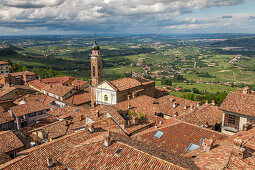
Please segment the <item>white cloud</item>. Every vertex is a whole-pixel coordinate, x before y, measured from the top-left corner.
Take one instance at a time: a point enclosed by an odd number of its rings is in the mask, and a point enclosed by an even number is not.
[[[239,4],[246,0],[0,0],[0,25],[9,28],[23,29],[30,28],[37,28],[41,27],[51,29],[76,30],[92,31],[98,27],[102,27],[102,31],[112,31],[124,29],[132,29],[145,27],[159,29],[181,29],[190,28],[190,29],[214,26],[215,24],[224,23],[220,21],[217,23],[215,18],[211,19],[205,19],[193,18],[183,19],[180,17],[182,13],[192,12],[192,10],[207,8],[215,6],[229,6]],[[230,14],[233,18],[222,17],[226,14],[218,16],[218,18],[232,19],[236,18],[235,16]]]

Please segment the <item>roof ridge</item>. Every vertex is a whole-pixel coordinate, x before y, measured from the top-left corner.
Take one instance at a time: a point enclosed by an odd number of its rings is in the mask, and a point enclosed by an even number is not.
[[[173,166],[180,167],[178,168],[183,168],[183,167],[176,165],[168,161],[153,155],[146,152],[142,150],[140,150],[126,143],[120,141],[116,141],[116,142],[129,147],[133,149],[148,155],[154,158],[162,161]]]

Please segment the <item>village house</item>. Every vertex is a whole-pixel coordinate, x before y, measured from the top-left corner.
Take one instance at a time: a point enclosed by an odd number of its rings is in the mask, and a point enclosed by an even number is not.
[[[6,85],[23,85],[30,81],[35,80],[36,78],[36,77],[35,73],[29,71],[25,71],[23,72],[8,73],[6,74],[0,75],[0,84],[4,85],[8,84]]]
[[[220,107],[221,110],[223,110],[222,123],[222,127],[221,131],[224,133],[232,135],[235,133],[244,129],[251,128],[255,126],[255,111],[254,107],[255,103],[255,95],[250,91],[248,87],[244,87],[241,91],[234,92],[230,92],[223,102]]]
[[[65,86],[61,84],[57,84],[55,85],[48,85],[42,88],[42,90],[43,94],[47,95],[56,99],[55,102],[55,103],[61,107],[67,106],[66,105],[66,103],[62,102],[73,95],[78,91],[72,87],[68,86]]]
[[[15,120],[15,129],[19,129],[26,126],[34,123],[38,120],[48,115],[45,113],[51,109],[49,107],[37,102],[31,102],[28,104],[24,104],[11,107],[9,111],[8,111]]]
[[[9,66],[8,62],[2,61],[0,61],[0,75],[7,73],[11,72],[9,70]]]

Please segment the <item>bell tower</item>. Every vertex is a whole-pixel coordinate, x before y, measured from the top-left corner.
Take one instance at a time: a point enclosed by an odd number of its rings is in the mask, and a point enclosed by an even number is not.
[[[103,81],[103,73],[102,60],[102,56],[100,52],[100,48],[97,44],[96,37],[94,43],[94,44],[92,48],[92,54],[90,55],[91,71],[91,77],[92,81],[91,83],[92,87],[94,87]]]

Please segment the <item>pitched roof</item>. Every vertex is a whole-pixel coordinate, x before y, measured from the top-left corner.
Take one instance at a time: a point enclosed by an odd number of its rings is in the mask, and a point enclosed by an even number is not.
[[[8,62],[2,61],[0,61],[0,63],[1,65],[8,64]]]
[[[24,146],[23,144],[18,138],[12,131],[0,131],[0,150],[4,152],[8,152],[13,151],[20,148]]]
[[[37,129],[35,129],[32,131],[44,130],[44,131],[48,136],[50,138],[54,139],[65,135],[67,131],[68,127],[67,125],[66,127],[65,121],[56,121],[56,122],[43,126]]]
[[[190,100],[186,99],[185,99],[171,95],[167,95],[159,98],[156,100],[158,101],[161,112],[162,113],[173,117],[177,113],[179,116],[190,112],[191,106],[193,106],[195,108],[198,103],[201,103],[199,102]],[[174,103],[177,106],[175,107],[174,108]],[[186,110],[185,108],[186,106]]]
[[[202,169],[213,169],[217,168],[234,169],[253,169],[255,166],[255,157],[252,153],[254,152],[255,146],[255,128],[252,129],[248,131],[243,131],[239,132],[227,139],[218,142],[212,150],[206,151],[201,152],[196,158],[194,158],[195,163]],[[234,146],[233,141],[237,139],[241,139],[244,143],[240,146],[246,150],[244,153],[244,158],[240,158],[233,154],[234,148]]]
[[[255,95],[250,94],[246,94],[235,92],[229,92],[227,96],[223,102],[220,107],[221,110],[237,113],[250,116],[255,116],[255,107],[254,109],[255,101]]]
[[[140,95],[142,96],[139,96],[130,100],[125,101],[118,103],[115,105],[114,106],[124,111],[125,111],[129,110],[134,111],[137,113],[143,113],[145,114],[148,121],[153,122],[155,121],[155,112],[160,113],[160,109],[157,104],[153,104],[156,102],[156,99],[153,98],[145,95]]]
[[[218,124],[222,122],[222,116],[223,112],[221,110],[220,111],[218,106],[214,106],[210,104],[204,105],[203,105],[191,112],[177,117],[177,119],[182,120],[186,122],[200,126],[201,125],[208,125],[209,127],[209,128],[214,126],[217,122]]]
[[[2,97],[11,92],[17,89],[16,87],[9,87],[5,86],[1,89],[3,90],[0,92],[0,97]]]
[[[42,83],[55,85],[56,84],[64,84],[69,81],[71,80],[78,79],[74,77],[64,76],[60,76],[62,77],[58,77],[46,78],[41,80],[42,82]]]
[[[147,145],[131,139],[127,137],[115,133],[111,133],[112,137],[111,145],[107,147],[108,148],[103,147],[104,134],[95,137],[88,140],[83,143],[72,148],[67,151],[61,155],[57,160],[69,168],[78,169],[90,169],[96,167],[99,169],[185,169],[183,168],[197,169],[196,165],[192,161],[191,159],[182,158],[172,153],[163,151],[159,149]],[[119,149],[119,154],[115,152]]]
[[[9,122],[14,121],[14,118],[7,112],[1,112],[0,115],[0,124],[3,124]]]
[[[125,78],[114,80],[110,82],[109,83],[113,86],[119,91],[121,91],[136,87],[150,83],[154,82],[155,81],[144,79],[137,79],[128,77],[126,78]]]
[[[47,158],[52,159],[54,163],[54,169],[65,169],[66,167],[56,162],[56,159],[66,151],[74,146],[79,144],[92,137],[91,136],[87,131],[81,131],[83,132],[79,132],[69,135],[63,137],[41,145],[36,146],[32,148],[19,152],[24,155],[22,155],[4,164],[0,165],[0,169],[12,170],[13,169],[48,169],[47,164]]]
[[[47,87],[47,85],[39,80],[34,80],[29,82],[28,81],[29,86],[33,88],[39,89],[40,90],[44,88],[46,85]]]
[[[15,115],[17,117],[29,114],[35,112],[41,111],[49,109],[49,107],[41,104],[42,103],[38,103],[34,102],[36,103],[31,103],[27,104],[19,105],[11,107],[10,109]]]
[[[65,102],[72,105],[77,105],[77,106],[82,104],[87,103],[91,101],[91,93],[80,93],[82,94],[77,94],[73,95],[67,99],[63,101]]]
[[[56,84],[54,85],[48,85],[43,88],[44,91],[54,94],[61,97],[65,96],[67,93],[74,89],[74,88],[69,86],[65,86],[61,84]]]
[[[134,135],[133,138],[151,145],[155,145],[160,148],[168,150],[170,150],[175,153],[178,154],[182,155],[188,152],[187,147],[192,143],[199,145],[201,137],[202,138],[211,138],[211,137],[216,140],[220,140],[225,139],[229,136],[222,133],[211,130],[187,123],[173,118],[170,119],[164,122],[164,120],[162,125],[158,125],[158,128],[152,127],[151,128]],[[159,131],[160,131],[164,133],[162,137],[157,139],[154,135]]]
[[[27,104],[41,104],[47,106],[51,107],[50,106],[49,103],[53,102],[55,100],[51,97],[43,94],[28,94],[26,95],[25,95],[15,100],[14,103],[19,105],[20,100],[21,101],[24,101],[26,105]]]
[[[9,75],[12,76],[31,76],[35,75],[35,73],[28,71],[24,71],[22,72],[8,73],[0,75],[0,77],[9,77]]]
[[[81,87],[88,83],[88,81],[85,81],[76,79],[70,83],[73,84],[71,85],[78,87],[76,86]]]

